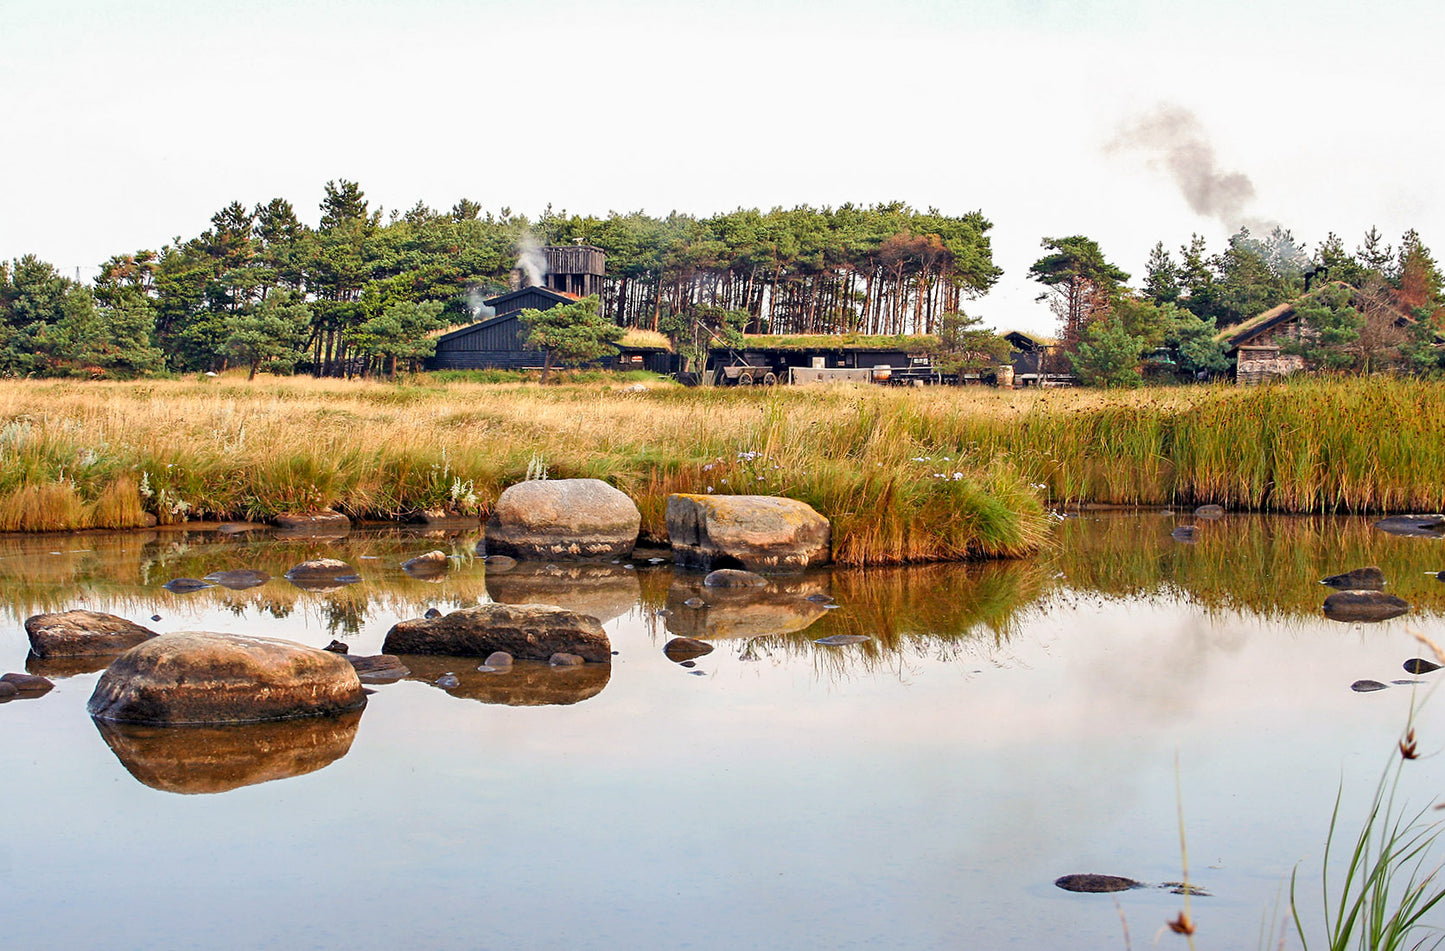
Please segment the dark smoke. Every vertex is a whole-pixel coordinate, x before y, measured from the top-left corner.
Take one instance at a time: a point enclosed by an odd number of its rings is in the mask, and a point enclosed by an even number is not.
[[[1198,118],[1186,108],[1173,105],[1160,105],[1154,110],[1124,125],[1114,140],[1105,147],[1107,151],[1133,150],[1151,155],[1151,163],[1167,170],[1194,212],[1217,219],[1233,230],[1246,222],[1244,210],[1255,198],[1255,189],[1248,176],[1240,172],[1224,171],[1219,168],[1215,153]]]

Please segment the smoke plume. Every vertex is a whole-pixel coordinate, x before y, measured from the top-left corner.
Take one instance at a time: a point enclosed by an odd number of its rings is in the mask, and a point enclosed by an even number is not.
[[[1249,177],[1242,172],[1222,170],[1202,125],[1192,111],[1176,105],[1161,104],[1152,111],[1126,123],[1106,148],[1107,152],[1136,151],[1149,155],[1151,166],[1165,169],[1178,187],[1192,210],[1199,214],[1217,219],[1232,230],[1248,222],[1245,209],[1255,199],[1255,189]]]
[[[547,261],[541,245],[529,230],[523,233],[518,240],[516,248],[518,256],[515,267],[523,273],[523,287],[542,286],[547,270]]]
[[[468,288],[466,294],[467,306],[473,320],[477,321],[486,320],[496,316],[495,309],[485,304],[483,294],[477,288]]]

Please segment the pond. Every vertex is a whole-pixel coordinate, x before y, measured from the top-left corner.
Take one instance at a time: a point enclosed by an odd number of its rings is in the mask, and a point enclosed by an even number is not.
[[[644,557],[620,565],[487,567],[474,555],[478,534],[365,529],[337,539],[280,538],[268,531],[232,535],[207,525],[144,533],[0,538],[0,671],[34,670],[56,681],[50,694],[0,705],[0,916],[28,946],[146,948],[1100,948],[1146,947],[1184,904],[1162,884],[1181,880],[1180,809],[1193,882],[1210,894],[1191,899],[1199,948],[1277,947],[1293,869],[1312,902],[1334,797],[1352,836],[1414,704],[1422,754],[1406,775],[1406,795],[1421,809],[1439,792],[1445,706],[1400,666],[1421,652],[1413,631],[1445,643],[1445,557],[1438,539],[1387,535],[1363,520],[1232,516],[1204,523],[1191,543],[1170,537],[1181,515],[1103,513],[1063,519],[1050,550],[1024,562],[809,572],[755,594],[704,592],[699,576]],[[99,670],[27,658],[26,616],[78,607],[120,614],[160,632],[207,630],[260,634],[375,655],[394,621],[489,600],[554,603],[600,616],[617,652],[611,668],[478,673],[476,659],[415,662],[410,679],[376,686],[364,711],[345,719],[220,731],[100,731],[84,710]],[[1378,564],[1412,612],[1379,624],[1325,620],[1321,576]],[[301,590],[280,576],[295,563],[319,555],[348,561],[362,580],[333,590]],[[273,576],[254,588],[168,592],[165,581],[251,568]],[[1112,895],[1067,893],[1053,882],[1073,872],[1125,875],[1148,886]],[[433,581],[408,577],[400,562],[435,547],[452,555],[450,571]],[[676,634],[710,639],[717,648],[685,668],[662,653]],[[1370,694],[1350,689],[1364,677],[1388,686]],[[446,671],[459,679],[450,691],[433,684]]]

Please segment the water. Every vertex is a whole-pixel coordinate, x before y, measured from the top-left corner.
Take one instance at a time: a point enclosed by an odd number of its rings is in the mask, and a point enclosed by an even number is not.
[[[1409,714],[1412,687],[1352,693],[1355,679],[1410,680],[1400,664],[1419,652],[1411,630],[1445,642],[1445,586],[1424,573],[1445,567],[1439,540],[1387,536],[1359,520],[1232,517],[1203,525],[1194,544],[1169,539],[1178,516],[1102,515],[1063,522],[1054,549],[1020,563],[818,573],[786,580],[767,596],[701,591],[697,576],[650,564],[488,573],[472,554],[476,536],[361,532],[329,542],[221,535],[214,530],[0,539],[0,670],[26,669],[25,616],[77,606],[118,613],[163,632],[191,629],[247,632],[375,654],[394,620],[484,600],[551,601],[600,615],[618,653],[611,670],[539,672],[505,692],[467,660],[415,664],[414,679],[379,687],[355,722],[260,730],[210,748],[163,732],[116,741],[129,769],[83,710],[99,674],[64,670],[47,696],[0,705],[0,919],[32,946],[144,948],[1117,948],[1147,946],[1184,900],[1155,886],[1112,896],[1067,894],[1051,883],[1069,872],[1117,873],[1154,885],[1181,878],[1178,811],[1182,802],[1192,880],[1212,894],[1192,900],[1199,948],[1273,947],[1260,928],[1286,913],[1282,890],[1297,862],[1310,898],[1336,791],[1353,832]],[[1319,576],[1377,563],[1415,608],[1407,617],[1369,626],[1325,621]],[[1441,706],[1430,701],[1416,719],[1424,758],[1409,765],[1408,794],[1422,808],[1440,788]],[[279,577],[291,564],[323,554],[355,565],[363,581],[330,592],[301,591]],[[258,588],[170,594],[164,581],[252,567],[276,576]],[[666,659],[661,646],[676,633],[712,637],[718,648],[686,669]],[[453,553],[452,570],[436,583],[407,577],[399,563],[434,547]],[[819,647],[816,638],[862,634],[866,642]],[[449,693],[429,683],[448,669],[462,681]]]

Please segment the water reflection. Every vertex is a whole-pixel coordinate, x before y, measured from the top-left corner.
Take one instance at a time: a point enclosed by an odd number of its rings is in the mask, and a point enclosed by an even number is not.
[[[153,726],[93,720],[106,744],[130,773],[143,784],[162,791],[186,794],[216,793],[317,771],[346,755],[354,740],[362,711],[332,717],[314,717],[265,723],[223,726]]]
[[[609,683],[612,665],[591,663],[572,667],[556,667],[534,662],[517,662],[509,668],[486,671],[477,670],[482,658],[427,655],[398,655],[411,672],[407,679],[433,685],[445,673],[453,673],[459,684],[444,691],[451,696],[491,704],[519,706],[570,705],[586,700],[600,693]]]
[[[535,603],[552,605],[595,617],[604,623],[619,617],[635,608],[642,593],[636,570],[610,564],[520,562],[502,572],[487,571],[486,590],[493,601],[511,604]]]

